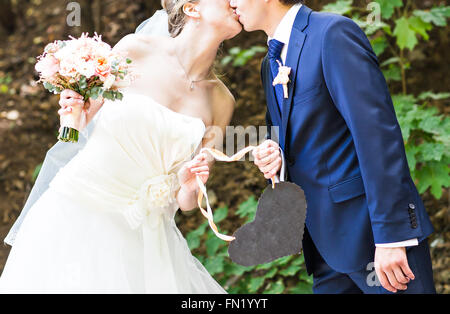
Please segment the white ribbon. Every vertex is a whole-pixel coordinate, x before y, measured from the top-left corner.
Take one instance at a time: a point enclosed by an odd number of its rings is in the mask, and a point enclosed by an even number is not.
[[[213,213],[209,201],[207,193],[206,188],[199,176],[197,174],[196,179],[200,189],[197,202],[200,209],[204,217],[208,219],[209,225],[217,237],[225,241],[230,242],[236,239],[235,237],[226,235],[219,233],[218,229],[213,220]],[[254,146],[248,146],[230,157],[217,150],[209,148],[205,148],[201,149],[200,153],[207,152],[211,154],[215,159],[219,161],[230,162],[238,161],[248,153],[252,151],[257,148]],[[204,196],[206,200],[207,211],[202,208],[202,202]],[[274,176],[272,179],[272,188],[275,188],[276,179]]]

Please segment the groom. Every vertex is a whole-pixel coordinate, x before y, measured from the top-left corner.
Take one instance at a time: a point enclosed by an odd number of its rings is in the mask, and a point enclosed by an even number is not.
[[[278,142],[284,155],[289,180],[301,186],[306,194],[308,206],[303,248],[308,273],[314,276],[314,293],[435,293],[427,237],[434,231],[422,201],[410,176],[401,132],[386,83],[376,57],[364,32],[350,19],[335,14],[314,12],[298,0],[231,0],[230,4],[234,8],[246,31],[264,30],[268,36],[269,51],[262,63],[262,80],[267,100],[267,125],[278,127],[277,137],[260,145],[254,154],[256,163],[267,179],[280,171],[281,159]],[[281,64],[290,68],[289,81],[286,92],[281,84],[273,86],[274,78],[278,76]]]

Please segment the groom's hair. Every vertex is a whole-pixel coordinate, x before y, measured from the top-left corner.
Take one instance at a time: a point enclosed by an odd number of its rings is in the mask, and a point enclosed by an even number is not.
[[[288,5],[292,5],[300,3],[304,3],[304,0],[278,0],[283,4]]]

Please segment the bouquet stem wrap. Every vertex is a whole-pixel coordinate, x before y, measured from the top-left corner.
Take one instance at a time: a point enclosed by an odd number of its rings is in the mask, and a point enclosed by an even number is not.
[[[61,117],[61,127],[59,132],[58,139],[63,142],[70,142],[74,143],[78,142],[79,136],[79,132],[86,124],[86,112],[81,108],[77,107],[73,107],[73,111],[69,114],[65,115]],[[81,121],[77,123],[76,118],[77,116],[81,116]]]

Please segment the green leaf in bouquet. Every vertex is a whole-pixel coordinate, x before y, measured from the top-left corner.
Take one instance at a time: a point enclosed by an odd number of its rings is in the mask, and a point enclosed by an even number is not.
[[[106,99],[111,100],[115,100],[114,97],[114,92],[112,91],[104,91],[103,93],[103,97]]]
[[[81,76],[81,77],[78,83],[80,90],[83,90],[87,88],[88,84],[87,85],[87,80],[85,76]]]
[[[127,57],[126,62],[127,64],[131,64],[132,62],[132,60],[128,58]]]
[[[96,99],[103,94],[103,90],[100,86],[96,86],[92,88],[88,91],[89,95],[89,98]]]
[[[48,90],[49,92],[54,93],[61,93],[62,91],[62,89],[47,82],[44,82],[43,84],[44,88]]]

